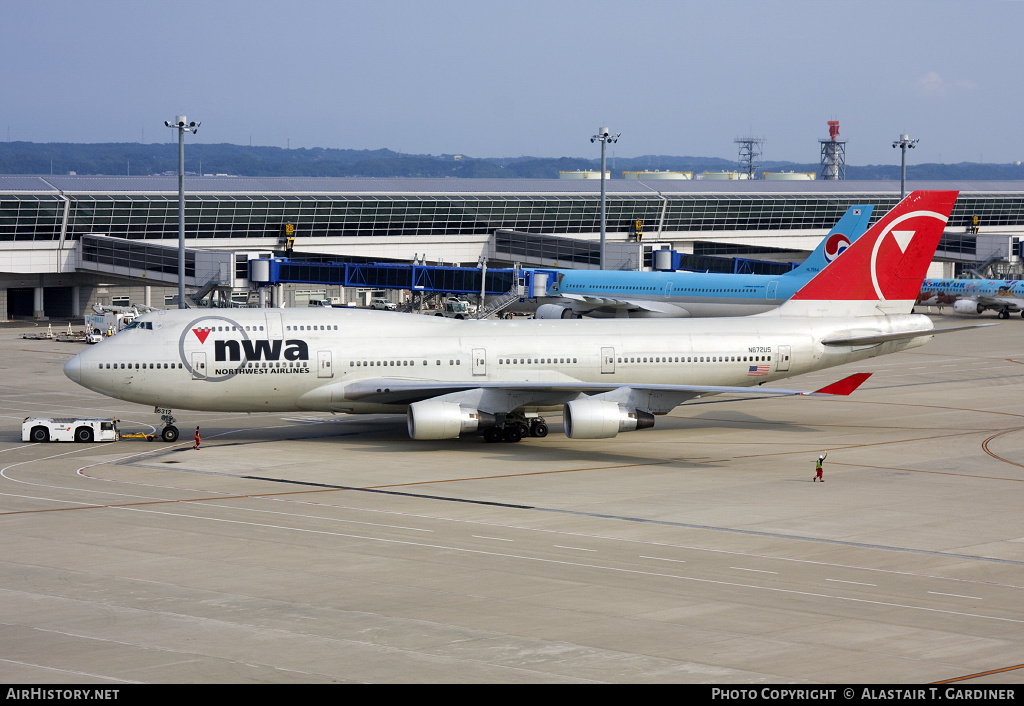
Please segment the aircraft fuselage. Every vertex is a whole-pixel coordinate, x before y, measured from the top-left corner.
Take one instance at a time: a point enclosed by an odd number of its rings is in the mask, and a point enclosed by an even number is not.
[[[413,314],[341,309],[256,309],[215,311],[177,310],[154,312],[140,318],[137,325],[75,356],[64,369],[70,378],[91,389],[123,400],[167,408],[236,412],[313,410],[357,413],[406,412],[407,402],[365,401],[366,394],[345,394],[357,382],[387,380],[469,383],[605,383],[611,388],[633,384],[751,386],[922,345],[932,324],[926,317],[910,315],[867,317],[860,320],[819,318],[797,319],[770,315],[716,321],[649,319],[615,321],[569,320],[459,321]],[[867,346],[825,346],[820,341],[830,336],[919,330],[922,337]],[[555,395],[538,409],[561,405],[566,397]]]

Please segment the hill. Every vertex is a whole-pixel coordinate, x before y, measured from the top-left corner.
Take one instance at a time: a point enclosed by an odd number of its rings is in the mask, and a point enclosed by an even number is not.
[[[199,143],[186,146],[186,170],[193,173],[245,176],[372,177],[557,178],[559,171],[599,169],[599,160],[576,158],[498,157],[478,158],[461,155],[411,155],[388,150],[302,149]],[[12,174],[149,175],[177,173],[177,143],[52,143],[0,142],[0,174]],[[958,163],[908,165],[908,178],[923,180],[1024,180],[1024,166],[1017,164]],[[647,155],[639,157],[610,159],[607,166],[615,179],[624,171],[669,170],[694,172],[736,170],[736,161],[706,157]],[[899,165],[846,166],[846,179],[899,179]],[[762,164],[765,171],[819,172],[819,165],[775,161]]]

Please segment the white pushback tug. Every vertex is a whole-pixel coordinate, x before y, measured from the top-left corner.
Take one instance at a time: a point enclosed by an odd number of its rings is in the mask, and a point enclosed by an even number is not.
[[[38,418],[30,417],[23,420],[22,440],[26,442],[71,441],[84,443],[116,441],[120,438],[117,419],[109,418]]]

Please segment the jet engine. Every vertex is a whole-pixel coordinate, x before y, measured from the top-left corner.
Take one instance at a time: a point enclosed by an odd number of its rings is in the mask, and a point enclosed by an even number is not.
[[[563,416],[564,429],[567,437],[581,439],[613,438],[620,432],[649,428],[654,426],[654,415],[640,410],[627,408],[615,402],[595,399],[573,400],[564,405]]]
[[[575,319],[582,318],[582,316],[569,307],[557,304],[545,304],[538,307],[535,313],[535,319]]]
[[[423,400],[409,405],[407,416],[408,433],[411,438],[419,440],[429,440],[457,438],[461,433],[474,432],[485,427],[494,426],[496,422],[493,415],[463,406],[458,403],[439,400]]]
[[[980,314],[984,312],[985,307],[979,303],[971,300],[958,300],[953,303],[953,308],[955,312],[963,314]]]

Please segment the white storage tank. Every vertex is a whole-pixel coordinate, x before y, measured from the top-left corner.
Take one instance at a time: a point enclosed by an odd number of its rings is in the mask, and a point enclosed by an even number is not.
[[[730,172],[728,171],[712,172],[707,171],[702,173],[701,178],[705,180],[745,180],[750,178],[748,174],[744,172]]]
[[[812,172],[763,172],[763,179],[768,180],[791,180],[795,181],[804,180],[815,180],[817,175]]]
[[[662,180],[693,180],[693,172],[677,171],[667,171],[656,170],[652,171],[622,171],[623,179]]]
[[[596,180],[600,179],[601,170],[575,170],[571,171],[559,171],[559,179],[571,179],[575,180],[584,179],[591,179]],[[605,180],[610,180],[610,171],[606,171],[604,176]]]

